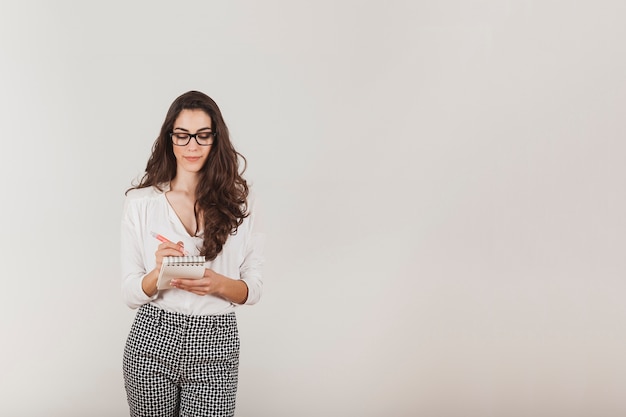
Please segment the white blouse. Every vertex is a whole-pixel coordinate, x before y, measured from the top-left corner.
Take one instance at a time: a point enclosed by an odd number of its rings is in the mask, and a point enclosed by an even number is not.
[[[141,285],[144,276],[156,267],[155,251],[160,243],[150,232],[159,234],[174,242],[182,241],[190,256],[197,255],[202,244],[202,237],[190,236],[164,194],[170,189],[168,184],[160,191],[154,187],[135,189],[128,192],[124,204],[121,228],[121,254],[122,296],[129,307],[136,308],[148,302],[169,311],[192,315],[213,315],[229,313],[238,305],[219,297],[210,295],[202,296],[176,288],[158,291],[152,298],[145,294]],[[258,221],[252,193],[248,198],[248,209],[250,214],[239,227],[236,234],[229,236],[222,250],[214,260],[205,262],[206,267],[229,278],[242,280],[248,285],[248,295],[245,305],[252,305],[259,301],[262,291],[262,278],[261,269],[264,261],[263,250],[265,236],[258,228]]]

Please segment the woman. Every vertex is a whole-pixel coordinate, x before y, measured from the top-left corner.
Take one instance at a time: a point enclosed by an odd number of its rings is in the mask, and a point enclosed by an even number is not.
[[[262,234],[258,230],[254,206],[246,181],[241,176],[245,167],[245,159],[234,148],[220,110],[213,100],[202,92],[190,91],[177,98],[170,107],[147,164],[146,171],[139,184],[127,190],[122,221],[121,245],[122,291],[127,306],[138,310],[125,346],[123,361],[124,380],[131,416],[234,416],[238,373],[239,339],[234,310],[239,306],[255,304],[261,296]],[[156,283],[164,256],[205,255],[205,273],[202,279],[173,279],[172,289],[157,290]],[[154,238],[154,234],[166,237],[164,243]],[[244,169],[239,169],[239,157],[244,161]]]

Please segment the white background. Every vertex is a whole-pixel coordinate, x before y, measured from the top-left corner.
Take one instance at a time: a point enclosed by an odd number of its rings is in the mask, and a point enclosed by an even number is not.
[[[127,416],[121,371],[122,348],[134,314],[120,299],[119,224],[124,192],[142,172],[170,102],[183,92],[196,88],[212,96],[220,105],[236,146],[249,160],[247,176],[264,202],[268,236],[264,297],[257,306],[240,308],[241,360],[237,416],[481,416],[618,416],[626,414],[625,192],[626,6],[622,1],[447,0],[443,1],[232,1],[164,2],[2,1],[0,11],[1,262],[0,321],[0,414],[10,416]]]

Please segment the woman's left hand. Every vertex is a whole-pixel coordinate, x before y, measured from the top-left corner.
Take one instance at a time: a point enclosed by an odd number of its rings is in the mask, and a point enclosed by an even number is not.
[[[171,281],[171,285],[176,288],[190,292],[201,296],[212,295],[220,297],[237,304],[242,304],[246,302],[248,295],[248,288],[246,283],[242,280],[229,278],[210,269],[205,269],[203,278],[199,279],[188,279],[178,278]]]
[[[217,273],[210,269],[205,269],[203,278],[199,279],[188,279],[178,278],[171,281],[171,285],[176,288],[194,293],[201,296],[208,295],[220,295],[221,285],[227,278]]]

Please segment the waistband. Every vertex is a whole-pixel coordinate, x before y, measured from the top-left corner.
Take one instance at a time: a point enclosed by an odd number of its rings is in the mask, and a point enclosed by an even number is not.
[[[151,304],[144,304],[139,308],[138,315],[151,318],[170,325],[178,327],[211,327],[236,325],[236,317],[235,312],[231,312],[219,315],[190,315],[174,312],[167,311]]]

